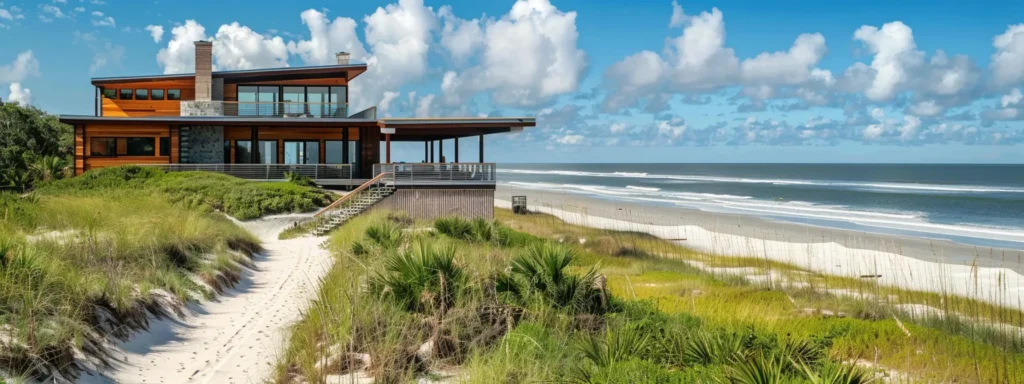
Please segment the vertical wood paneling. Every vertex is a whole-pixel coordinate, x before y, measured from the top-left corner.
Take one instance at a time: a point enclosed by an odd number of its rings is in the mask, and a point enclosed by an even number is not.
[[[370,210],[382,210],[400,212],[406,212],[415,219],[430,220],[447,216],[455,216],[469,219],[481,217],[492,221],[494,214],[494,190],[484,189],[399,189],[393,194],[373,206]]]
[[[76,125],[74,129],[75,133],[75,152],[74,175],[80,175],[84,172],[85,166],[85,156],[86,152],[85,139],[85,125]]]

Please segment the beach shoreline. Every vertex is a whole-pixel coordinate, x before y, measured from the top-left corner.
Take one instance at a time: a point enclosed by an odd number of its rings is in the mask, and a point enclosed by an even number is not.
[[[537,212],[551,214],[569,223],[604,229],[645,232],[699,251],[719,255],[765,258],[836,276],[858,277],[866,275],[882,275],[878,280],[881,284],[909,289],[942,293],[950,293],[1013,307],[1020,307],[1021,290],[1024,286],[1024,251],[1011,249],[975,247],[950,241],[871,233],[770,220],[746,215],[710,212],[678,207],[658,206],[565,193],[533,190],[499,185],[495,193],[496,207],[511,207],[511,196],[527,196],[529,210]]]

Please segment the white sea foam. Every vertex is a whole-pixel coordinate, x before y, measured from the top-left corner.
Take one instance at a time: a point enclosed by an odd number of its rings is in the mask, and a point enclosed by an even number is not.
[[[660,188],[648,187],[636,186],[630,185],[625,188],[629,189],[641,191],[654,192],[660,191]]]
[[[977,185],[953,185],[914,183],[898,183],[856,182],[829,180],[770,179],[693,175],[671,175],[623,172],[594,172],[559,170],[543,170],[499,169],[498,173],[515,174],[551,175],[651,179],[668,180],[690,182],[710,182],[733,183],[785,185],[802,185],[814,187],[835,187],[893,191],[904,191],[962,193],[1024,193],[1024,188]]]
[[[964,225],[940,224],[928,222],[926,214],[920,212],[859,210],[840,205],[817,204],[803,201],[774,201],[760,200],[747,196],[663,191],[656,188],[629,186],[624,188],[607,186],[547,183],[543,182],[509,182],[503,183],[512,187],[579,194],[675,205],[715,212],[745,214],[768,217],[840,222],[892,230],[911,231],[952,236],[959,236],[1018,242],[1024,242],[1024,231],[1010,228],[1001,228]]]

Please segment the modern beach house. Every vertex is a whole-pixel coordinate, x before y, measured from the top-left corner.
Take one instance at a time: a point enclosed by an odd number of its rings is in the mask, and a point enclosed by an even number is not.
[[[195,73],[95,78],[91,81],[95,89],[95,115],[60,115],[60,121],[74,127],[75,141],[74,171],[77,176],[91,169],[124,165],[147,165],[174,171],[197,170],[220,172],[247,179],[281,180],[289,173],[306,176],[321,185],[354,188],[355,192],[374,189],[385,203],[423,217],[457,214],[468,216],[492,216],[496,166],[485,162],[484,135],[521,131],[536,124],[534,117],[498,118],[378,118],[375,107],[353,112],[349,110],[349,83],[368,69],[366,64],[350,63],[348,53],[338,53],[336,65],[224,71],[212,71],[213,43],[199,40],[195,44]],[[391,163],[391,142],[424,142],[423,162]],[[477,140],[479,144],[476,156],[459,153],[459,140]],[[451,140],[455,149],[444,162],[443,142]]]

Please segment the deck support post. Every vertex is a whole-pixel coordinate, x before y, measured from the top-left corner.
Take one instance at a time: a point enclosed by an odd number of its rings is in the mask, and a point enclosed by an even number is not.
[[[423,162],[425,163],[429,161],[429,141],[424,140],[424,155]]]
[[[434,152],[434,142],[432,139],[430,142],[430,154],[429,163],[434,163],[435,159]]]
[[[459,138],[455,136],[454,141],[454,161],[455,163],[459,163]]]
[[[484,163],[484,135],[480,133],[479,138],[479,161],[480,163]]]
[[[343,128],[342,135],[343,140],[343,144],[342,151],[343,159],[342,164],[350,164],[349,145],[349,128]]]
[[[387,164],[391,164],[391,143],[390,134],[385,134],[386,150],[386,162]]]
[[[439,152],[439,159],[438,159],[441,163],[445,162],[443,147],[443,139],[439,139],[441,140],[438,140]]]
[[[250,160],[250,164],[257,164],[261,163],[259,156],[259,148],[258,127],[252,126],[250,131],[251,137]]]

